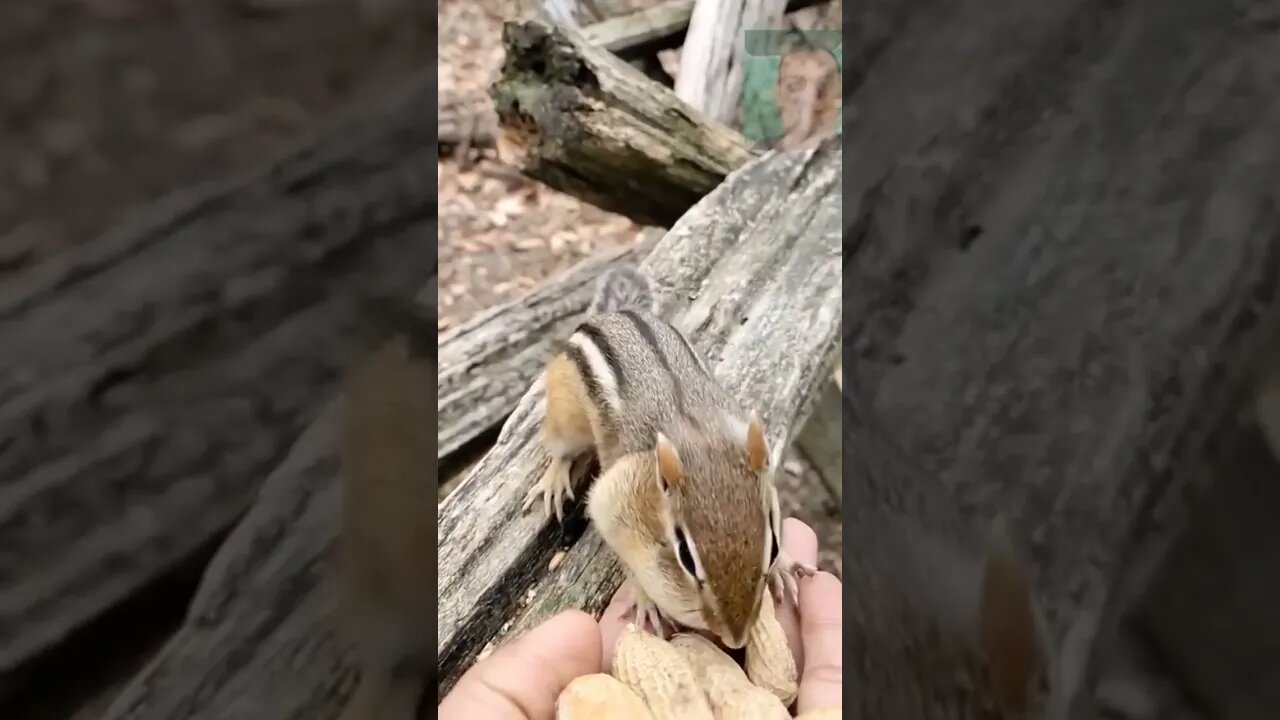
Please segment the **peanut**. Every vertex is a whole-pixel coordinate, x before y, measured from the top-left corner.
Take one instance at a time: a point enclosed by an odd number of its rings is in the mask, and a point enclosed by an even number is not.
[[[783,629],[778,621],[771,597],[765,597],[756,622],[750,631],[746,653],[746,673],[754,684],[767,690],[788,706],[796,697],[798,690],[798,671]]]
[[[638,693],[646,702],[654,720],[715,720],[707,699],[699,685],[693,669],[680,652],[659,637],[636,629],[634,625],[628,625],[617,642],[613,667],[615,676]]]
[[[719,720],[789,720],[790,716],[780,701],[767,691],[751,684],[747,676],[734,660],[707,639],[697,634],[683,633],[672,638],[670,644],[683,655],[693,669],[698,681],[710,702],[714,716]]]
[[[616,718],[620,720],[654,720],[644,702],[631,688],[608,674],[598,673],[576,678],[562,691],[556,702],[556,720],[594,720],[598,718]]]
[[[690,664],[696,672],[700,670],[723,670],[735,679],[740,679],[741,684],[746,685],[750,682],[741,667],[728,655],[711,641],[698,633],[679,633],[670,639],[670,643]]]

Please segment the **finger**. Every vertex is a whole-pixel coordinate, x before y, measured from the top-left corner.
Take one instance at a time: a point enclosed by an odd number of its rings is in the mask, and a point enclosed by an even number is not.
[[[459,681],[438,708],[438,717],[450,720],[473,720],[480,718],[499,720],[551,720],[558,695],[570,681],[579,676],[600,671],[600,644],[598,627],[591,615],[575,610],[559,614],[508,644],[495,650],[492,655],[473,666]]]
[[[801,563],[817,564],[818,542],[816,534],[810,526],[794,518],[787,518],[782,525],[782,546],[793,559]],[[777,605],[776,616],[785,633],[798,667],[803,665],[804,658],[800,630],[800,621],[797,615],[797,609],[784,598],[784,602]]]
[[[802,668],[797,702],[799,712],[841,705],[842,675],[842,583],[829,573],[820,571],[813,576],[801,579],[800,594],[800,612],[801,632],[806,660]]]
[[[599,630],[601,638],[601,655],[604,672],[612,672],[612,660],[617,641],[628,623],[637,622],[632,618],[624,616],[629,609],[632,598],[632,586],[630,580],[624,581],[601,616],[599,623]]]

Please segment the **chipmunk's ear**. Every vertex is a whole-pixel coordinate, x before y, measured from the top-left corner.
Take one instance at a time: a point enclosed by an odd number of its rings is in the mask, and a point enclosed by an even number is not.
[[[763,426],[757,413],[752,411],[747,424],[745,443],[749,467],[754,471],[759,472],[765,468],[768,461],[768,448]]]
[[[655,450],[658,468],[658,478],[664,491],[669,487],[681,487],[683,480],[683,474],[682,463],[674,446],[665,435],[660,432],[657,435]]]
[[[1034,594],[1030,579],[1017,553],[1004,517],[996,517],[987,540],[981,584],[980,610],[981,644],[987,661],[991,696],[1007,716],[1024,717],[1030,710],[1034,689],[1046,662],[1046,647],[1039,635]]]

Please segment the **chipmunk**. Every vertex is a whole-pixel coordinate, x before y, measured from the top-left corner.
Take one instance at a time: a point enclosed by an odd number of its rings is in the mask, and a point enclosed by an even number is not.
[[[409,720],[415,716],[424,682],[433,668],[434,618],[429,615],[436,589],[429,561],[436,549],[432,516],[436,483],[435,430],[436,425],[434,343],[429,345],[428,317],[397,302],[370,298],[365,313],[378,326],[373,333],[377,346],[350,369],[344,387],[341,430],[342,522],[338,563],[342,628],[358,646],[361,682],[343,712],[343,720]]]
[[[545,409],[541,440],[552,463],[528,495],[526,509],[542,498],[545,514],[562,518],[564,501],[573,498],[570,472],[574,460],[594,448],[602,471],[587,499],[587,516],[623,562],[634,588],[629,614],[663,632],[663,620],[713,632],[729,648],[742,648],[757,616],[766,583],[778,600],[786,590],[795,599],[799,576],[814,574],[816,568],[793,561],[780,547],[781,520],[768,443],[758,413],[748,411],[716,381],[703,358],[674,326],[657,317],[652,285],[646,276],[633,269],[614,269],[600,278],[587,318],[549,362],[544,373]]]

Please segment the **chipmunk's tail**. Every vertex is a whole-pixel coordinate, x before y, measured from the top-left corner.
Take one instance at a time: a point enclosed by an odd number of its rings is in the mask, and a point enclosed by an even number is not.
[[[651,312],[656,311],[656,298],[651,279],[634,267],[623,266],[607,270],[597,282],[595,293],[588,309],[589,314],[616,312],[629,309],[639,309]]]

